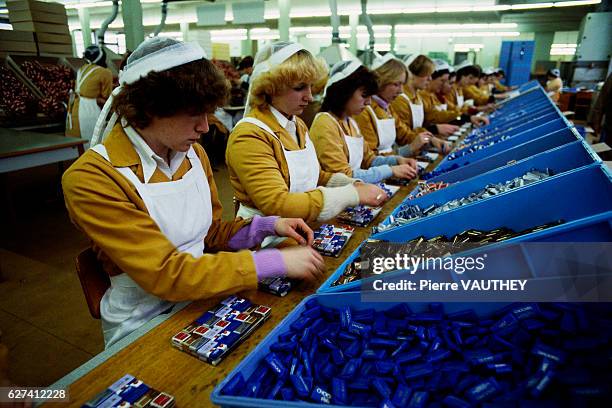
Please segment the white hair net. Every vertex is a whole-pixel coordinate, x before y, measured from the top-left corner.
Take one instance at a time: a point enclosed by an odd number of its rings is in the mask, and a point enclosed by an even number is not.
[[[375,70],[379,68],[388,62],[395,59],[399,61],[400,60],[396,57],[390,52],[389,52],[383,56],[382,57],[378,56],[373,61],[371,69]]]
[[[170,38],[160,37],[154,37],[143,41],[128,58],[126,66],[119,74],[119,87],[115,88],[103,108],[97,120],[90,146],[100,143],[112,129],[119,118],[114,112],[105,127],[106,119],[112,105],[113,97],[119,93],[125,84],[132,84],[145,77],[152,72],[160,72],[207,57],[205,52],[198,43],[184,43]]]
[[[245,114],[249,112],[250,108],[250,90],[257,77],[281,64],[293,55],[305,49],[301,44],[292,42],[282,41],[276,41],[265,46],[255,55],[253,71],[249,83],[249,91],[247,98],[245,109]]]
[[[329,79],[325,87],[323,95],[326,95],[328,88],[332,85],[348,77],[364,65],[359,60],[355,59],[354,60],[342,61],[337,62],[330,70],[329,75]]]

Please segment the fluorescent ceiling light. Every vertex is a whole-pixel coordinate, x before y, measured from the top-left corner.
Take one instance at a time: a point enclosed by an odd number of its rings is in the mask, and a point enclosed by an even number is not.
[[[232,41],[236,41],[247,40],[247,36],[245,35],[228,35],[226,36],[211,36],[211,41],[214,42]]]
[[[491,5],[489,6],[475,6],[471,9],[476,12],[481,11],[501,11],[510,10],[512,6],[508,5]]]
[[[536,9],[545,8],[549,8],[553,7],[554,3],[550,2],[546,3],[541,3],[521,4],[515,4],[511,6],[511,9],[514,10]]]
[[[262,34],[252,35],[251,38],[253,40],[274,40],[279,38],[280,37],[278,34],[274,34],[270,33],[271,34]]]
[[[412,31],[435,30],[459,30],[464,29],[468,30],[477,29],[501,29],[518,28],[518,23],[483,23],[481,24],[417,24],[411,25],[399,24],[395,26],[395,31]]]
[[[441,7],[436,7],[436,13],[455,12],[469,12],[473,10],[473,7],[465,6],[445,6]]]
[[[431,13],[436,12],[436,8],[434,7],[431,7],[427,8],[411,8],[403,9],[400,11],[404,14],[414,14]]]
[[[256,34],[261,34],[268,33],[271,31],[270,28],[264,27],[266,28],[256,28],[250,29],[250,33],[251,35]]]
[[[101,7],[105,7],[112,6],[112,1],[103,1],[99,2],[95,2],[77,3],[66,4],[64,5],[66,9],[77,9],[88,8]]]
[[[441,38],[450,37],[466,38],[471,37],[510,37],[519,36],[521,32],[404,32],[400,33],[396,33],[395,38],[410,38],[433,37]]]
[[[555,1],[554,6],[555,7],[562,7],[581,6],[592,5],[601,3],[601,0],[580,0],[576,1],[556,2]]]
[[[375,44],[374,47],[375,50],[378,51],[390,51],[391,49],[391,45],[389,44]]]
[[[559,44],[552,44],[551,48],[576,48],[577,46],[577,44],[569,44],[571,43],[566,44],[562,43],[557,43]]]
[[[212,36],[229,36],[233,35],[238,36],[247,34],[247,29],[221,29],[219,30],[210,30],[211,37]]]

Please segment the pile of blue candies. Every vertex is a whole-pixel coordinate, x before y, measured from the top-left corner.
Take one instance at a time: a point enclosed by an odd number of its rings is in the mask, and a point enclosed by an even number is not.
[[[239,373],[233,376],[222,390],[222,394],[255,398],[357,406],[404,407],[446,406],[451,407],[519,407],[608,406],[612,381],[612,308],[611,304],[532,303],[510,304],[483,318],[472,309],[446,314],[442,303],[431,303],[425,312],[414,313],[407,303],[399,303],[383,312],[370,309],[356,310],[347,306],[337,309],[322,306],[315,298],[306,303],[305,310],[275,342],[248,378]]]

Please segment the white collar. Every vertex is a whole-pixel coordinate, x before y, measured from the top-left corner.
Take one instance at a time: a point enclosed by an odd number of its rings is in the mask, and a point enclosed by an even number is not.
[[[270,109],[270,110],[282,128],[287,129],[287,124],[288,126],[289,121],[293,121],[295,125],[295,115],[294,117],[293,115],[291,119],[289,119],[279,111],[271,105],[269,105]]]
[[[186,152],[170,151],[170,165],[162,158],[154,152],[151,148],[137,132],[130,126],[126,122],[122,120],[122,125],[127,136],[140,158],[143,168],[144,182],[147,184],[158,166],[162,172],[171,179],[186,156]]]

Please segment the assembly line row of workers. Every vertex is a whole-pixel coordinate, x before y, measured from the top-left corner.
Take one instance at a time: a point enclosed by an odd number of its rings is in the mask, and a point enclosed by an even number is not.
[[[330,220],[351,205],[363,204],[380,207],[388,197],[375,183],[390,177],[413,179],[418,175],[415,157],[430,146],[445,154],[451,145],[444,138],[458,129],[457,124],[469,120],[477,126],[488,122],[484,113],[492,108],[488,85],[478,89],[479,68],[465,65],[454,74],[447,64],[421,55],[404,62],[390,55],[377,59],[370,70],[357,61],[338,62],[328,73],[325,65],[298,43],[274,42],[258,52],[250,80],[245,116],[231,131],[226,152],[229,179],[239,205],[236,219],[227,222],[221,219],[222,210],[208,157],[197,141],[208,129],[208,116],[225,101],[229,88],[224,76],[207,58],[200,45],[157,37],[145,41],[131,54],[119,77],[119,87],[110,93],[93,129],[90,147],[64,174],[62,182],[70,219],[91,239],[93,248],[112,282],[100,305],[105,342],[108,347],[179,301],[200,299],[256,288],[259,279],[277,276],[316,280],[322,278],[325,267],[322,257],[310,247],[314,235],[307,222]],[[312,101],[312,86],[327,77],[322,105],[310,128],[298,117]]]

